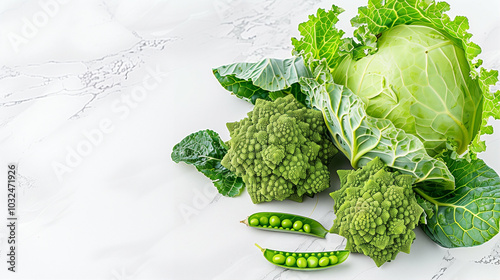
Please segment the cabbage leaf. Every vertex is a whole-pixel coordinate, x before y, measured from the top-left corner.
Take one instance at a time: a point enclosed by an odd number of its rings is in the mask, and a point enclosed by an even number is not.
[[[443,158],[454,177],[456,186],[453,191],[438,191],[433,183],[425,182],[418,184],[414,190],[417,195],[417,202],[424,208],[426,215],[426,223],[421,225],[424,232],[434,241],[444,247],[450,248],[457,247],[466,247],[479,245],[489,240],[499,232],[500,212],[500,179],[495,171],[486,165],[483,160],[475,159],[470,162],[464,159],[453,159],[449,157]]]
[[[333,83],[331,75],[325,70],[319,79],[302,78],[300,82],[303,92],[307,95],[306,104],[322,111],[334,143],[348,158],[354,168],[365,166],[369,162],[378,157],[389,166],[405,174],[414,175],[416,182],[429,181],[439,183],[438,188],[454,189],[454,179],[444,162],[429,156],[426,152],[423,144],[417,137],[397,128],[389,120],[370,117],[366,113],[364,104],[359,97],[346,87]]]
[[[224,88],[236,95],[238,97],[254,104],[257,99],[273,100],[291,93],[300,103],[304,104],[304,97],[301,93],[299,83],[299,77],[311,77],[311,73],[300,56],[287,59],[283,59],[267,58],[255,63],[237,63],[226,65],[213,69],[214,75]]]

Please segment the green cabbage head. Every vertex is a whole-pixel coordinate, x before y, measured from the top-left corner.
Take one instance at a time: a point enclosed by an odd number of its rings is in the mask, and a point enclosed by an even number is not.
[[[402,24],[391,28],[381,33],[377,41],[378,51],[372,55],[366,56],[356,61],[348,55],[334,71],[334,82],[345,85],[363,100],[366,105],[367,114],[379,118],[389,119],[397,127],[421,139],[429,155],[433,156],[445,149],[447,140],[451,140],[457,147],[457,152],[460,154],[466,151],[469,144],[478,132],[482,117],[482,92],[477,80],[470,77],[470,68],[463,49],[457,42],[433,28],[422,25],[406,25]]]

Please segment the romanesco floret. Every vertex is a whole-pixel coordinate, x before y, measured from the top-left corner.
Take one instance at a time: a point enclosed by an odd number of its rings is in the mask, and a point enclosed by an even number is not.
[[[221,164],[243,179],[253,202],[258,203],[266,201],[290,199],[296,201],[301,201],[304,194],[310,196],[329,188],[330,176],[327,166],[329,160],[337,151],[327,136],[327,129],[320,111],[306,108],[291,95],[287,95],[272,102],[260,99],[256,103],[253,111],[249,112],[247,118],[237,122],[227,124],[232,139],[227,142],[229,149]]]
[[[415,237],[414,229],[417,225],[423,210],[418,204],[412,189],[413,177],[389,171],[387,167],[379,158],[375,158],[364,167],[355,171],[351,170],[338,170],[341,183],[341,189],[330,194],[335,201],[334,207],[336,218],[330,232],[340,234],[347,239],[346,249],[355,252],[362,253],[372,258],[378,266],[395,259],[396,255],[401,251],[406,253],[410,253],[410,247]]]

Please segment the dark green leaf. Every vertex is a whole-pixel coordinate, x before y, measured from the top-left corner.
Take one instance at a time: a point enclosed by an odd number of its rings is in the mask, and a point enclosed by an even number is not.
[[[464,247],[480,245],[489,240],[499,232],[500,210],[500,179],[495,171],[486,165],[483,160],[477,159],[469,161],[462,159],[454,159],[447,157],[445,161],[454,177],[456,186],[454,191],[436,191],[432,183],[426,182],[419,184],[414,190],[421,199],[417,200],[427,214],[427,224],[421,226],[424,232],[434,241],[444,247],[450,248],[455,247]]]
[[[172,160],[177,163],[182,162],[195,166],[197,170],[212,180],[214,184],[222,195],[232,197],[239,195],[244,187],[243,179],[237,176],[225,167],[221,165],[221,160],[227,152],[227,147],[216,132],[206,129],[190,134],[174,146],[171,156]]]

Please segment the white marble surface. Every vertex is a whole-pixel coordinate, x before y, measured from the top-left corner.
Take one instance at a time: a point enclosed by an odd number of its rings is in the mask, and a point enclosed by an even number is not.
[[[174,163],[169,159],[172,146],[189,133],[208,128],[218,131],[224,139],[229,139],[224,123],[242,119],[252,106],[228,94],[213,77],[211,68],[238,61],[255,61],[264,57],[290,57],[290,37],[299,35],[296,26],[319,8],[327,8],[333,3],[346,8],[340,27],[350,31],[348,20],[365,1],[276,0],[272,1],[217,0],[205,1],[96,1],[12,1],[0,2],[0,167],[12,162],[19,166],[18,209],[18,260],[16,273],[8,272],[6,261],[8,233],[5,226],[0,226],[0,279],[345,279],[500,279],[500,236],[479,247],[450,250],[438,247],[419,230],[410,254],[400,254],[396,260],[378,269],[369,258],[354,254],[342,265],[332,269],[311,273],[284,270],[267,263],[255,245],[286,250],[320,250],[344,248],[344,238],[329,234],[326,240],[249,229],[238,222],[249,214],[259,211],[281,211],[311,216],[330,228],[333,218],[333,202],[326,192],[302,203],[278,202],[254,205],[246,193],[236,198],[222,197],[205,177],[190,166]],[[449,0],[452,6],[451,15],[465,15],[469,18],[474,41],[482,46],[485,66],[500,69],[500,3],[496,0]],[[480,156],[496,170],[500,172],[500,124],[497,120],[495,135],[487,137],[488,151]],[[6,221],[6,190],[1,190],[0,225]]]

